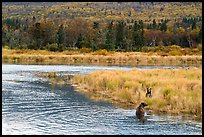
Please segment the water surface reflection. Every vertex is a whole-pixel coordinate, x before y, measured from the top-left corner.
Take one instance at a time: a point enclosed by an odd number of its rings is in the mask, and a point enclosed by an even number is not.
[[[97,102],[90,100],[82,94],[74,91],[73,87],[69,85],[62,87],[59,86],[53,87],[45,79],[33,77],[34,72],[64,71],[64,73],[79,74],[77,73],[83,74],[91,72],[95,70],[104,69],[121,69],[128,70],[132,67],[105,67],[89,66],[43,65],[2,65],[2,134],[46,134],[44,135],[53,134],[55,135],[64,134],[123,134],[127,135],[132,134],[202,134],[202,129],[201,127],[202,123],[196,122],[190,119],[183,121],[182,116],[174,116],[147,114],[147,121],[143,124],[139,123],[135,118],[135,109],[124,109],[113,106],[109,103],[105,102]]]

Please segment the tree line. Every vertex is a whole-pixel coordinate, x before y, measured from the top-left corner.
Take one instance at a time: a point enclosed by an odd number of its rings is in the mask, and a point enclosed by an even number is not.
[[[64,21],[45,19],[37,20],[33,15],[32,19],[20,19],[16,18],[14,19],[10,18],[2,20],[2,46],[6,46],[12,49],[44,49],[52,51],[61,51],[69,49],[89,48],[93,50],[105,49],[109,50],[120,51],[141,51],[142,47],[147,46],[159,46],[178,45],[182,47],[197,47],[202,41],[202,17],[188,18],[184,18],[180,21],[168,22],[171,20],[163,19],[157,22],[154,18],[151,23],[144,23],[143,20],[134,20],[130,22],[124,21],[124,20],[104,22],[90,21],[79,19],[69,19]]]

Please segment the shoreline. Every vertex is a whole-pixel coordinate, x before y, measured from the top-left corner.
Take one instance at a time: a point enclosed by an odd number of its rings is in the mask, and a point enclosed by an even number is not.
[[[107,52],[104,54],[99,53],[101,52],[82,53],[74,51],[56,52],[50,52],[43,50],[36,50],[38,51],[32,50],[16,50],[4,49],[3,47],[2,56],[2,63],[26,64],[47,65],[87,65],[85,64],[94,65],[116,66],[201,66],[202,64],[202,55],[194,55],[172,56],[165,56],[157,55],[157,53],[133,52]]]
[[[100,55],[93,53],[78,53],[80,52],[72,53],[70,50],[68,53],[60,52],[50,52],[42,50],[35,51],[33,50],[13,50],[3,49],[2,58],[2,63],[20,64],[57,65],[76,65],[121,66],[195,66],[199,67],[195,69],[193,68],[165,69],[153,69],[141,72],[136,69],[124,72],[125,71],[96,71],[87,75],[75,75],[71,80],[71,84],[80,92],[84,92],[90,99],[97,100],[107,101],[124,108],[128,107],[132,108],[138,105],[143,100],[151,105],[146,108],[159,112],[176,113],[174,114],[183,113],[192,113],[192,115],[198,115],[202,120],[202,112],[200,104],[201,102],[199,96],[201,96],[200,91],[202,88],[200,81],[202,81],[202,59],[202,55],[198,55],[194,56],[190,55],[182,56],[166,56],[152,55],[148,53],[128,52],[121,53],[119,52],[111,52],[104,55]],[[61,86],[65,84],[69,81],[61,79],[51,72],[50,74],[42,76],[49,79],[53,85],[59,82]],[[149,86],[156,90],[154,98],[145,98],[145,89]],[[181,108],[181,111],[180,111],[176,108]],[[170,105],[168,101],[171,101]],[[156,105],[152,105],[156,102]],[[186,106],[189,109],[185,109]]]
[[[147,110],[151,110],[155,113],[165,114],[180,115],[189,115],[198,120],[198,121],[202,119],[202,97],[201,99],[202,91],[202,83],[199,82],[202,81],[202,68],[191,68],[189,69],[154,69],[145,71],[141,71],[137,69],[133,69],[128,71],[114,70],[95,71],[89,74],[69,76],[69,75],[64,76],[60,76],[57,72],[52,72],[39,74],[38,77],[42,77],[47,78],[53,86],[58,85],[62,86],[65,84],[69,84],[74,88],[76,92],[80,92],[86,96],[90,99],[96,101],[105,101],[111,103],[116,106],[126,109],[132,108],[136,108],[141,102],[146,102],[149,106],[146,107]],[[145,89],[150,86],[153,90],[152,98],[145,98]],[[160,80],[159,76],[164,76],[168,75],[161,80]],[[158,79],[158,82],[153,81],[153,79]]]
[[[90,74],[74,76],[72,83],[77,90],[78,91],[83,93],[91,99],[98,101],[97,100],[107,101],[117,106],[124,108],[134,108],[139,105],[143,101],[150,105],[145,108],[153,111],[157,113],[181,114],[188,115],[188,114],[192,116],[196,119],[202,119],[202,100],[201,96],[202,92],[202,84],[199,79],[203,80],[202,79],[201,69],[176,69],[172,70],[164,69],[160,69],[161,72],[152,70],[148,70],[147,72],[142,72],[135,69],[128,71],[117,71],[113,70],[107,71],[97,71]],[[157,80],[160,82],[151,81],[156,78],[150,74],[153,73],[152,75],[165,75],[169,73],[169,75],[174,75],[172,74],[178,75],[178,81],[174,82],[176,76],[172,76],[173,80],[168,80],[167,76],[162,80]],[[153,98],[146,98],[145,95],[146,94],[145,87],[151,86],[153,90]],[[136,74],[142,80],[138,80],[129,76],[137,77],[131,74]],[[178,73],[183,73],[183,77],[180,77]],[[189,78],[195,73],[195,78]],[[144,73],[146,73],[145,75],[149,75],[149,78],[145,77]],[[183,79],[180,83],[179,81]],[[155,76],[159,79],[159,77]],[[188,77],[187,79],[184,77]],[[171,76],[169,78],[171,79]]]
[[[138,106],[132,103],[127,106],[127,105],[128,104],[124,105],[120,103],[126,103],[124,102],[117,102],[117,100],[113,100],[105,98],[104,97],[106,96],[107,98],[106,94],[105,96],[101,97],[101,94],[95,94],[95,95],[91,93],[89,93],[89,91],[85,89],[81,88],[75,84],[71,84],[70,82],[70,85],[74,88],[76,92],[79,92],[86,96],[90,99],[97,102],[97,101],[101,101],[110,103],[114,106],[125,109],[132,109],[136,110],[136,106],[137,108]],[[192,118],[190,119],[200,122],[202,122],[202,116],[199,116],[192,114],[187,113],[169,112],[158,110],[152,110],[151,108],[147,107],[146,106],[145,110],[151,113],[153,113],[158,115],[162,115],[179,116],[179,114],[182,118],[183,119],[190,117]],[[100,97],[96,96],[99,95]],[[93,95],[90,95],[91,94]]]

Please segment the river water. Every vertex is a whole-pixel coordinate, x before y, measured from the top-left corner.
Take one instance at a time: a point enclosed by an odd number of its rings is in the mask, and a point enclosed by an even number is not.
[[[89,73],[95,70],[114,69],[119,69],[128,70],[133,67],[101,66],[79,66],[57,65],[26,65],[2,64],[2,134],[11,135],[15,134],[20,135],[62,135],[66,134],[73,135],[79,134],[86,135],[90,134],[99,135],[109,135],[113,134],[118,135],[129,135],[133,134],[138,135],[169,135],[192,134],[202,134],[202,123],[191,120],[191,118],[184,120],[182,116],[159,115],[146,113],[146,120],[144,124],[139,122],[135,118],[135,109],[123,109],[106,102],[97,102],[90,100],[81,93],[74,91],[73,87],[69,85],[63,87],[51,86],[46,79],[37,78],[32,75],[37,72],[45,72],[56,71],[71,74],[84,74]],[[149,67],[138,67],[141,69],[148,69],[153,67],[147,66]]]

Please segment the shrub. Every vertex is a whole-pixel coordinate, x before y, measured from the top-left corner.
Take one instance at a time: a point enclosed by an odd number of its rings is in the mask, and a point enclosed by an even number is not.
[[[198,50],[201,51],[202,51],[202,44],[198,44]]]
[[[47,47],[47,50],[56,52],[57,50],[58,52],[58,45],[56,44],[49,44],[45,47]]]
[[[173,56],[181,56],[182,55],[181,51],[175,50],[171,51],[168,53]]]
[[[181,47],[177,45],[172,45],[168,47],[171,49],[177,50],[181,50]]]
[[[59,44],[58,47],[58,51],[61,52],[65,50],[65,46],[63,44]]]
[[[10,45],[4,45],[3,47],[6,49],[10,49],[9,46]]]
[[[89,53],[93,50],[90,48],[83,48],[85,47],[81,48],[80,51],[79,49],[80,53]]]
[[[97,55],[105,55],[103,56],[108,55],[108,51],[105,49],[101,49],[103,50],[98,50],[94,53]]]
[[[145,52],[149,52],[153,49],[151,47],[145,46],[143,48],[142,46],[142,51]]]

